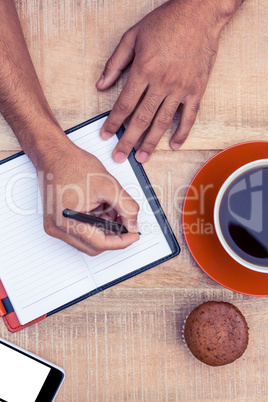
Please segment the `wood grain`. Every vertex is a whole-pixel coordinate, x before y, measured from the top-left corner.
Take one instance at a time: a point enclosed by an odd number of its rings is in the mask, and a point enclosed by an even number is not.
[[[0,333],[2,337],[7,338],[63,366],[66,371],[66,380],[59,393],[57,401],[189,401],[243,401],[267,400],[267,344],[268,324],[267,317],[268,299],[254,299],[227,291],[219,288],[215,291],[203,290],[199,288],[187,290],[171,288],[159,289],[131,289],[131,285],[127,290],[115,287],[76,305],[28,329],[11,336],[2,324]],[[195,306],[208,299],[229,301],[233,303],[245,314],[250,330],[250,338],[248,347],[244,355],[234,363],[226,366],[214,368],[206,366],[195,359],[185,347],[181,334],[184,319]]]
[[[47,0],[17,0],[16,2],[29,48],[43,88],[53,110],[63,129],[67,129],[89,118],[112,108],[127,78],[126,74],[109,90],[99,94],[95,88],[95,83],[101,73],[108,58],[112,53],[123,33],[156,6],[160,5],[164,1],[146,1],[140,0],[126,1],[66,0],[59,2]],[[247,0],[222,32],[217,60],[204,96],[196,123],[183,149],[222,149],[233,144],[249,140],[268,139],[267,122],[268,96],[267,64],[268,56],[267,33],[268,3],[264,0]],[[0,148],[15,150],[20,148],[4,121],[0,118]],[[159,144],[158,149],[169,149],[168,140],[176,125],[175,121],[172,130],[168,131]]]
[[[56,400],[67,402],[107,401],[111,402],[140,401],[267,401],[268,355],[268,299],[242,295],[223,288],[211,279],[196,265],[185,243],[181,227],[181,212],[184,195],[193,176],[203,164],[219,150],[236,143],[251,140],[268,139],[267,122],[268,99],[267,64],[268,59],[267,36],[268,3],[264,0],[247,0],[222,33],[218,57],[207,88],[195,126],[181,151],[173,153],[167,144],[172,131],[168,131],[145,168],[183,250],[178,257],[90,298],[16,334],[9,333],[1,319],[0,332],[1,336],[62,366],[66,372],[66,379]],[[15,0],[28,45],[43,88],[51,106],[62,127],[66,129],[111,108],[126,81],[127,73],[110,90],[99,93],[94,84],[124,31],[157,6],[163,4],[163,0],[62,0]],[[202,364],[192,357],[183,343],[181,333],[184,319],[195,306],[205,300],[224,300],[235,304],[246,317],[250,330],[249,344],[244,356],[232,364],[224,367],[212,368]],[[14,136],[0,116],[0,157],[4,158],[20,148]]]

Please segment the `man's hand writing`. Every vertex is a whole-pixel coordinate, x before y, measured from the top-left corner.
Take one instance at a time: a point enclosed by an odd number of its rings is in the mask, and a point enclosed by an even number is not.
[[[138,205],[123,189],[115,178],[110,175],[98,159],[67,141],[60,149],[58,158],[53,155],[48,155],[39,162],[37,168],[39,176],[39,183],[42,195],[45,231],[50,235],[60,239],[82,251],[92,256],[106,250],[125,248],[139,239],[137,224]],[[64,218],[61,213],[66,207],[86,213],[93,210],[95,215],[103,218],[122,222],[130,233],[119,235],[112,233],[105,233],[102,229],[70,219]],[[57,152],[54,148],[52,154]]]

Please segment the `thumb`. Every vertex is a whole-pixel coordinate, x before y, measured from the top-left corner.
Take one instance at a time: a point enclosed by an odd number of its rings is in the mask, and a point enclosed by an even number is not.
[[[137,33],[137,29],[131,28],[122,37],[120,42],[112,55],[108,60],[106,64],[103,72],[96,84],[97,89],[101,90],[106,89],[113,85],[120,76],[122,72],[134,58],[135,53],[134,51]]]

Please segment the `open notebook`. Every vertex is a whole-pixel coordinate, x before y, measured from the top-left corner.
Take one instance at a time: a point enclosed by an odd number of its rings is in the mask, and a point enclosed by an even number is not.
[[[0,237],[1,241],[0,256],[0,277],[2,283],[0,287],[0,310],[9,329],[15,331],[29,324],[34,320],[38,320],[120,281],[158,264],[178,254],[179,246],[141,165],[137,163],[132,153],[127,161],[120,165],[113,161],[111,154],[118,140],[116,135],[106,142],[100,139],[99,132],[107,113],[86,122],[67,131],[69,138],[79,146],[97,156],[107,169],[139,204],[140,208],[138,219],[139,229],[142,233],[140,240],[126,249],[117,251],[107,251],[95,257],[90,257],[61,241],[47,235],[43,230],[41,201],[35,169],[27,156],[21,152],[0,162],[0,206],[1,214]],[[118,136],[122,135],[123,129],[121,129]]]

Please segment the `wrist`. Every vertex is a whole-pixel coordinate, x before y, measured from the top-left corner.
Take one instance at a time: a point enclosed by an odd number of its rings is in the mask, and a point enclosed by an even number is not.
[[[27,96],[25,102],[21,103],[17,106],[15,102],[5,102],[3,107],[0,100],[0,110],[16,136],[22,149],[25,153],[32,161],[36,167],[47,154],[53,153],[53,150],[57,148],[58,144],[68,142],[69,140],[57,121],[46,100],[41,90],[40,93],[34,94],[32,98],[36,100],[31,103],[29,101],[29,96]]]
[[[244,0],[203,0],[202,2],[207,11],[208,15],[211,15],[212,19],[214,17],[215,22],[222,28],[233,16],[236,12]],[[196,1],[200,1],[198,0],[193,0]]]
[[[241,5],[244,1],[245,0],[222,0],[220,1],[219,2],[219,7],[222,18],[227,20],[228,22],[236,12]]]
[[[27,130],[27,134],[23,136],[24,140],[21,144],[23,150],[31,160],[38,171],[44,169],[44,165],[48,165],[55,160],[59,158],[65,147],[69,145],[70,141],[64,131],[60,128],[58,124],[51,122],[46,121],[39,124],[38,127],[25,128],[24,130]]]
[[[244,0],[170,0],[169,4],[172,3],[175,7],[174,14],[181,16],[184,14],[184,17],[188,19],[190,18],[193,20],[198,19],[199,22],[203,21],[202,25],[206,26],[206,25],[210,26],[213,31],[213,26],[217,32],[221,30],[224,26],[232,17],[236,12]]]

